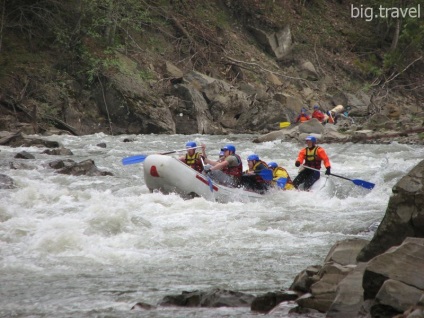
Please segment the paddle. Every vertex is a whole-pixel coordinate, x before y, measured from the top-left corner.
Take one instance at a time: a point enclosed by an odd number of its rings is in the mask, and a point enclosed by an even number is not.
[[[283,189],[284,189],[287,182],[287,178],[280,177],[276,182],[279,187]]]
[[[280,128],[285,128],[291,125],[291,123],[289,122],[280,122],[279,125]]]
[[[343,179],[348,180],[352,182],[356,185],[371,190],[375,187],[375,184],[373,183],[358,179],[352,179],[338,175],[331,173],[330,172],[330,176],[334,176]],[[324,172],[317,169],[303,165],[302,166],[302,167],[313,170],[321,172]]]
[[[210,176],[206,174],[208,180],[208,184],[211,191],[213,194],[213,183],[210,177],[208,177]],[[204,157],[200,157],[203,167],[205,167],[205,164],[203,158]]]
[[[125,165],[134,164],[144,162],[148,155],[137,155],[128,157],[122,159],[122,164]],[[173,150],[168,152],[160,153],[160,155],[165,155],[183,151],[190,149],[194,149],[201,148],[201,146],[199,146],[197,147],[188,148],[177,150]]]
[[[273,179],[273,174],[271,170],[267,169],[261,169],[263,170],[258,170],[254,171],[255,173],[256,174],[260,176],[265,180],[269,181]]]

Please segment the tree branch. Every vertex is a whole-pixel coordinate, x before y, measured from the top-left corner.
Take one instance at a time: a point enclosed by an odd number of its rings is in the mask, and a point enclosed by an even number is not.
[[[242,65],[247,65],[255,67],[260,69],[261,71],[270,73],[286,78],[295,80],[308,81],[307,79],[297,77],[293,77],[266,69],[259,65],[259,64],[251,62],[246,62],[242,61],[226,56],[227,59],[234,63],[238,66],[249,70],[250,69]]]
[[[392,81],[407,70],[410,67],[415,63],[423,58],[423,56],[421,56],[419,57],[413,61],[408,65],[401,71],[396,74],[391,73],[393,74],[390,76],[389,76],[388,80],[386,80],[382,86],[384,88],[385,85]]]

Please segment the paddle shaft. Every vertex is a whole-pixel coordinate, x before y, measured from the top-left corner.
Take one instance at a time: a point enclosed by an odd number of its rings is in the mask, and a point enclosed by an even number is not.
[[[352,181],[354,180],[344,177],[343,177],[333,173],[330,173],[330,176],[334,176],[340,178],[351,181]],[[321,170],[310,167],[303,165],[302,166],[302,167],[313,170],[321,172],[325,172],[323,171],[321,171]]]
[[[203,146],[199,146],[195,147],[191,147],[177,150],[169,151],[170,152],[159,153],[162,155],[173,154],[171,153],[181,152],[186,150],[195,149],[201,148]]]
[[[122,163],[125,165],[133,164],[137,163],[141,163],[145,161],[145,160],[148,155],[134,155],[136,156],[127,157],[122,159]],[[170,151],[168,152],[160,153],[160,155],[165,155],[183,151],[191,149],[194,149],[201,148],[201,146],[196,146],[198,147],[193,147],[177,150]]]
[[[347,180],[352,181],[352,179],[349,179],[349,178],[338,175],[331,173],[330,174],[330,175],[341,178]],[[302,166],[302,167],[316,171],[323,172],[325,172],[318,169],[303,165]]]
[[[375,186],[375,184],[373,183],[358,179],[352,179],[338,175],[331,173],[329,175],[333,176],[350,181],[354,183],[355,185],[363,187],[370,190],[374,188]],[[302,166],[302,167],[316,171],[323,172],[318,169],[317,169],[303,165]]]

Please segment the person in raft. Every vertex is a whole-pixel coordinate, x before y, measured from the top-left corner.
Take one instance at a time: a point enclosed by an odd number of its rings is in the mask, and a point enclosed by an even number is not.
[[[280,188],[284,190],[290,190],[294,189],[293,183],[286,169],[281,166],[280,166],[275,162],[268,162],[268,167],[272,170],[273,174],[273,179],[271,185],[272,187],[276,188],[276,187]]]
[[[213,180],[220,184],[231,187],[237,187],[240,185],[243,168],[242,164],[242,160],[238,154],[236,154],[236,150],[235,146],[231,144],[227,144],[227,145],[220,149],[224,152],[223,159],[216,161],[207,158],[206,151],[206,146],[202,144],[202,149],[204,158],[204,162],[207,164],[204,167],[203,172],[208,174],[211,178]]]
[[[309,190],[314,183],[320,178],[320,171],[322,160],[326,169],[325,175],[331,175],[331,168],[330,161],[324,149],[316,145],[317,141],[315,136],[307,136],[306,139],[307,147],[300,150],[298,157],[294,165],[299,168],[302,163],[304,169],[299,172],[299,173],[293,181],[293,185],[297,190],[302,183],[304,186],[304,190]],[[313,168],[308,170],[308,167]]]
[[[249,190],[260,191],[264,191],[268,190],[270,185],[270,181],[265,180],[260,174],[261,171],[269,169],[267,164],[259,158],[258,154],[250,154],[247,159],[249,169],[244,172],[241,179],[242,185],[245,189]]]
[[[302,108],[301,112],[298,116],[295,121],[296,123],[300,122],[301,123],[305,122],[311,119],[309,115],[307,113],[305,108]]]
[[[203,172],[203,165],[201,159],[202,156],[200,152],[196,152],[197,145],[196,142],[190,141],[186,143],[187,153],[183,156],[182,156],[178,159],[183,162],[195,170],[199,172]]]

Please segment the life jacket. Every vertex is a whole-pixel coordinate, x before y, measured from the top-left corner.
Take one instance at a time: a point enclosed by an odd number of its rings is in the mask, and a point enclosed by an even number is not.
[[[195,170],[199,172],[202,172],[203,170],[203,166],[200,158],[201,156],[201,154],[197,152],[192,156],[191,157],[188,153],[186,154],[184,162],[189,166]]]
[[[317,152],[320,147],[318,146],[316,146],[312,149],[307,148],[309,147],[304,148],[306,149],[305,161],[305,165],[319,170],[321,167],[321,159],[317,157]]]
[[[238,165],[236,166],[231,167],[227,166],[222,170],[225,173],[229,175],[241,178],[241,177],[243,173],[243,168],[242,161],[239,155],[235,154],[231,154],[233,155],[237,158],[238,162]]]
[[[260,169],[262,170],[257,169],[261,164],[268,169],[267,167],[268,167],[267,163],[266,163],[263,161],[260,160],[256,162],[252,169],[252,170],[257,171],[261,171],[266,169]],[[256,176],[256,181],[259,183],[270,183],[271,181],[270,179],[269,181],[264,179],[258,173]]]
[[[300,114],[298,117],[298,121],[300,121],[302,123],[307,121],[311,118],[307,115],[305,114]]]
[[[293,184],[293,183],[287,171],[287,170],[282,167],[278,167],[273,170],[273,177],[276,177],[276,172],[279,170],[285,172],[287,175],[287,180],[286,184]]]
[[[312,118],[315,118],[321,122],[324,120],[324,115],[321,111],[317,110],[315,110],[312,115]]]

